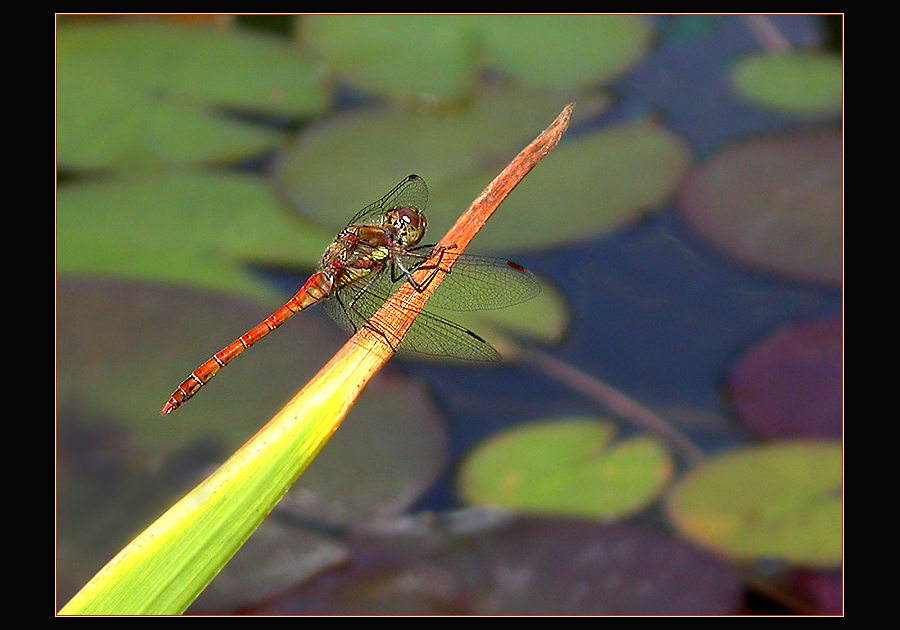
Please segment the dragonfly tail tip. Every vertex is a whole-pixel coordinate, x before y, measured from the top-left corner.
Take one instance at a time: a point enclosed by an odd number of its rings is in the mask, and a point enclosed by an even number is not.
[[[160,415],[165,416],[169,414],[173,411],[179,406],[177,402],[170,400],[164,405],[160,411]]]

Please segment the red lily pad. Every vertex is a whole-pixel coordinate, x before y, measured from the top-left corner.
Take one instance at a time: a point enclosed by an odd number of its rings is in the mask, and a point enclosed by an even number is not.
[[[843,271],[843,146],[840,130],[774,137],[752,138],[725,149],[691,174],[678,199],[687,219],[695,230],[723,251],[745,262],[792,278],[830,284],[841,284]]]
[[[808,437],[840,438],[842,434],[843,414],[843,326],[841,318],[832,318],[786,329],[777,333],[747,353],[735,368],[729,380],[728,391],[739,414],[752,432],[763,438]]]

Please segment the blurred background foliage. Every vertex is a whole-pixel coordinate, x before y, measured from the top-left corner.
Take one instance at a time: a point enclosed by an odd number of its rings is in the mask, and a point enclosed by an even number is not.
[[[503,366],[482,368],[398,360],[374,381],[352,415],[274,514],[194,606],[195,612],[724,614],[749,610],[833,613],[841,610],[842,501],[842,16],[439,15],[185,16],[57,17],[57,580],[60,605],[139,530],[251,436],[332,354],[345,338],[316,312],[305,313],[235,363],[184,409],[161,421],[156,412],[175,385],[208,356],[264,318],[298,288],[338,229],[359,209],[414,171],[429,182],[429,235],[434,242],[506,163],[571,101],[579,103],[566,139],[514,192],[475,241],[476,250],[515,257],[541,276],[545,291],[533,302],[464,321],[494,342],[510,360]],[[591,382],[608,383],[690,438],[708,456],[693,462],[630,414],[591,393]],[[589,384],[582,387],[540,358],[545,351],[578,371]],[[510,584],[509,571],[530,577]]]

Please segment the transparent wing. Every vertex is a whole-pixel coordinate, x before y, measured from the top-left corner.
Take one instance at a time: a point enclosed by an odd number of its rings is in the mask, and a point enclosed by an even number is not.
[[[501,358],[494,348],[475,333],[430,311],[429,306],[459,311],[497,309],[526,301],[539,294],[540,288],[534,275],[515,263],[491,257],[460,255],[424,309],[418,316],[399,348],[424,354],[455,357],[475,361],[496,361]],[[347,286],[326,302],[326,310],[331,317],[345,328],[353,332],[370,323],[373,315],[406,280],[392,280],[390,271],[385,267],[376,278],[366,278],[366,283]],[[410,253],[402,257],[409,268],[421,267],[425,254]],[[441,263],[442,268],[449,259],[446,258]]]
[[[417,175],[412,174],[408,176],[383,197],[362,209],[349,221],[347,225],[380,225],[382,216],[389,210],[396,207],[414,207],[423,212],[425,211],[428,197],[427,185],[423,179]]]
[[[489,310],[503,308],[527,301],[535,297],[540,291],[540,286],[534,274],[514,262],[497,258],[473,255],[456,255],[447,250],[439,265],[445,269],[450,269],[427,304],[432,307],[458,311]],[[417,265],[411,261],[407,266],[417,267],[423,265],[420,258]]]
[[[498,361],[502,358],[491,345],[471,331],[424,309],[417,317],[401,343],[399,349],[429,355],[454,357],[471,361],[492,362]],[[360,287],[348,287],[325,302],[326,313],[340,325],[352,332],[370,324],[373,315],[387,300],[392,293],[403,282],[391,282],[390,273],[386,271],[364,289]]]

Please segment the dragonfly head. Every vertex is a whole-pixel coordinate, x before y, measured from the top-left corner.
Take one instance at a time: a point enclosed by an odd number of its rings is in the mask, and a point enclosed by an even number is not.
[[[411,206],[407,207],[396,207],[387,212],[385,216],[385,221],[387,225],[400,241],[406,247],[417,245],[424,236],[427,226],[427,220],[424,214],[417,208]]]

